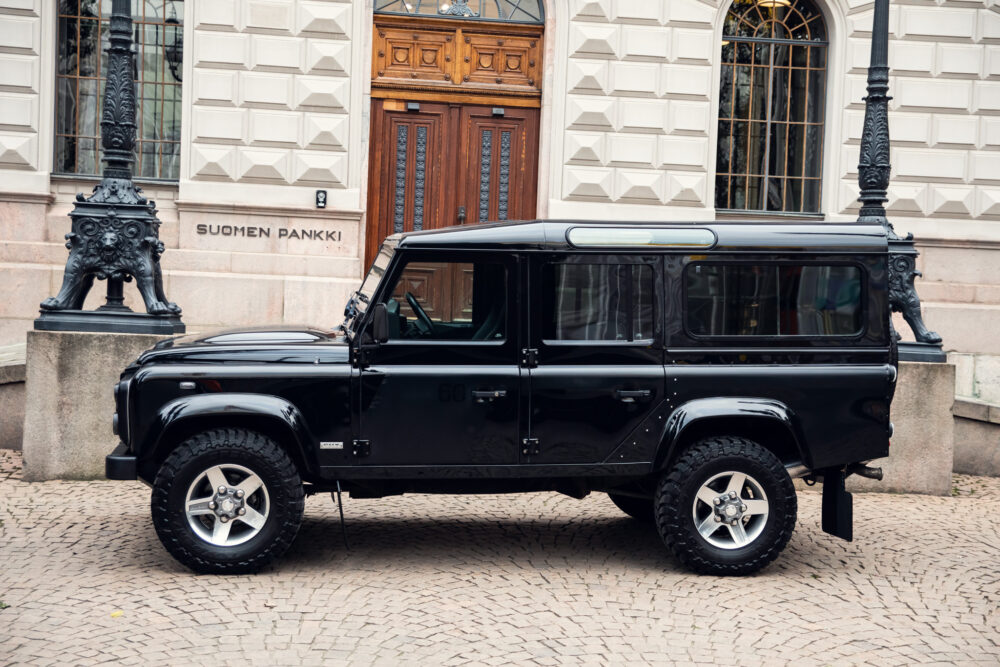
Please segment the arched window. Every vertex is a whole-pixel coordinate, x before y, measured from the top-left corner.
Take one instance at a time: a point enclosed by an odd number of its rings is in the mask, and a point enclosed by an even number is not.
[[[826,83],[827,32],[820,10],[810,0],[735,0],[726,17],[722,37],[718,144],[716,171],[716,208],[720,210],[746,210],[812,213],[820,211],[823,133]]]
[[[470,18],[474,19],[539,24],[543,22],[542,0],[375,0],[374,12],[379,13],[430,16],[436,16],[446,18]]]

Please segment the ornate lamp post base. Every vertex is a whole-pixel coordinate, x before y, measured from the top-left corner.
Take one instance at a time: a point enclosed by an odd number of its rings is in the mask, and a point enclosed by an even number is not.
[[[105,332],[168,335],[181,334],[185,332],[185,326],[179,316],[152,317],[144,313],[139,313],[129,310],[120,313],[103,311],[64,310],[62,311],[43,312],[34,322],[34,330],[85,332]]]

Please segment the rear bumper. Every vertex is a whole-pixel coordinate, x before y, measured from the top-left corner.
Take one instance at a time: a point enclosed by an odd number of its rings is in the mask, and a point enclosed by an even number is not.
[[[128,448],[124,442],[120,442],[113,452],[106,457],[105,462],[105,475],[107,479],[114,480],[137,480],[137,472],[136,457],[128,452]]]

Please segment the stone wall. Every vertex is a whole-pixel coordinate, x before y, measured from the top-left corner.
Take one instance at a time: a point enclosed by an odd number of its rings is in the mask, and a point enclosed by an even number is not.
[[[54,15],[52,3],[41,0],[0,0],[0,172],[3,176],[2,190],[22,194],[47,194],[48,184],[47,174],[51,167],[52,135],[51,111],[53,107],[54,51],[50,46],[54,40]]]
[[[546,40],[563,40],[565,55],[556,63],[552,89],[543,92],[554,106],[552,125],[559,129],[552,146],[552,182],[547,210],[552,217],[607,218],[609,202],[615,204],[616,217],[686,219],[712,217],[710,177],[713,114],[713,64],[718,49],[714,34],[719,9],[697,1],[658,2],[593,0],[571,2],[568,17],[554,26],[559,35],[547,34]]]

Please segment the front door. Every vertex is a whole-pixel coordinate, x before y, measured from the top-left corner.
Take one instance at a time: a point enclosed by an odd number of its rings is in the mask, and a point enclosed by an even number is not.
[[[378,346],[361,374],[361,439],[369,441],[370,454],[361,460],[363,464],[387,466],[459,465],[510,465],[518,462],[520,375],[515,305],[518,282],[517,262],[510,254],[476,253],[474,258],[437,252],[430,256],[411,252],[389,279],[392,288],[383,299],[389,313],[389,341]]]
[[[486,221],[533,219],[535,214],[543,46],[540,6],[527,10],[527,3],[466,5],[392,3],[376,5],[373,39],[368,207],[364,258],[369,265],[386,235]]]
[[[646,440],[637,431],[651,427],[647,422],[664,396],[665,375],[660,321],[664,315],[657,312],[661,265],[660,259],[652,255],[533,255],[529,274],[530,347],[535,350],[536,366],[530,370],[530,411],[528,429],[532,444],[522,462],[551,464],[604,462],[627,439]]]
[[[538,109],[377,99],[372,102],[372,137],[368,233],[366,245],[366,259],[369,265],[383,239],[393,233],[425,230],[476,222],[530,219],[535,215],[537,171]]]

